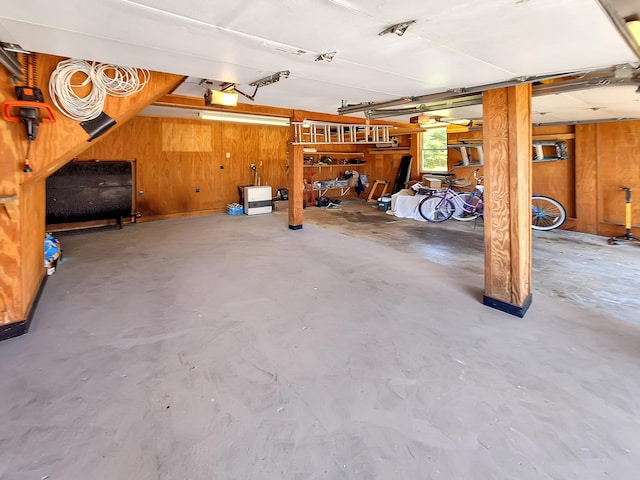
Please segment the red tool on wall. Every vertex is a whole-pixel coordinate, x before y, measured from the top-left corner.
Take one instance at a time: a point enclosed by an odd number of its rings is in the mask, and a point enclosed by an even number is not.
[[[36,59],[34,54],[28,54],[25,69],[25,86],[15,86],[17,100],[4,102],[2,109],[3,118],[7,121],[22,122],[25,126],[28,142],[24,165],[23,166],[23,172],[28,173],[33,172],[29,162],[29,154],[32,141],[36,139],[40,123],[55,123],[55,116],[51,107],[44,103],[44,98],[41,90],[34,86],[37,82]]]

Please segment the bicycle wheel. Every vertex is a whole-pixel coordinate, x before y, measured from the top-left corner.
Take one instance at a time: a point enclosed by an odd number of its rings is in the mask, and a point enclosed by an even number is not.
[[[455,210],[452,216],[455,219],[461,221],[468,221],[476,219],[479,215],[475,209],[475,205],[479,199],[470,192],[463,192],[457,194],[453,197],[451,199],[455,206]]]
[[[566,212],[563,206],[557,201],[549,197],[537,195],[532,196],[532,228],[536,230],[551,230],[557,228],[563,224],[566,219]]]
[[[449,219],[455,210],[455,205],[448,199],[441,195],[432,195],[434,196],[427,197],[420,202],[418,206],[418,210],[421,216],[426,220],[430,222],[437,223],[443,222]]]

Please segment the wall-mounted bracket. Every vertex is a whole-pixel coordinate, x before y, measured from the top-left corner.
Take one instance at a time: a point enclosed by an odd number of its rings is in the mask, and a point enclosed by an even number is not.
[[[0,205],[2,205],[6,211],[11,220],[16,220],[18,215],[18,206],[17,204],[18,200],[18,196],[15,194],[11,195],[0,195]]]
[[[535,162],[568,160],[568,153],[567,142],[563,140],[535,140],[532,142],[533,154],[532,161]],[[446,145],[448,149],[455,149],[461,153],[462,160],[459,166],[484,165],[484,155],[483,151],[482,140],[476,139],[470,139],[468,140],[459,140],[458,143]],[[547,154],[545,156],[545,149]]]

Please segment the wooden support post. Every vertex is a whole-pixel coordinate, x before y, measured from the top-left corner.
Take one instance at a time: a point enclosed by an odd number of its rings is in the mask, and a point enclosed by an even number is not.
[[[289,151],[288,189],[289,194],[288,201],[288,207],[289,229],[296,230],[302,229],[303,225],[304,177],[304,158],[303,145],[299,145],[289,144]],[[291,121],[301,121],[299,112],[294,111]],[[294,126],[291,126],[291,142],[295,141],[295,137]]]
[[[488,91],[483,94],[484,123],[483,127],[485,163],[485,285],[484,304],[520,317],[524,316],[531,303],[531,176],[532,169],[531,148],[532,137],[531,116],[531,84],[521,85]]]

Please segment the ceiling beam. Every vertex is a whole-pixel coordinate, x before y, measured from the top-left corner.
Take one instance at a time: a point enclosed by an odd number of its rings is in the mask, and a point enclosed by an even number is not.
[[[218,107],[205,105],[203,98],[172,94],[168,94],[155,101],[152,105],[171,107],[177,107],[198,110],[204,110],[252,114],[259,114],[285,117],[290,118],[294,110],[285,108],[258,105],[243,103],[239,103],[234,107]]]

